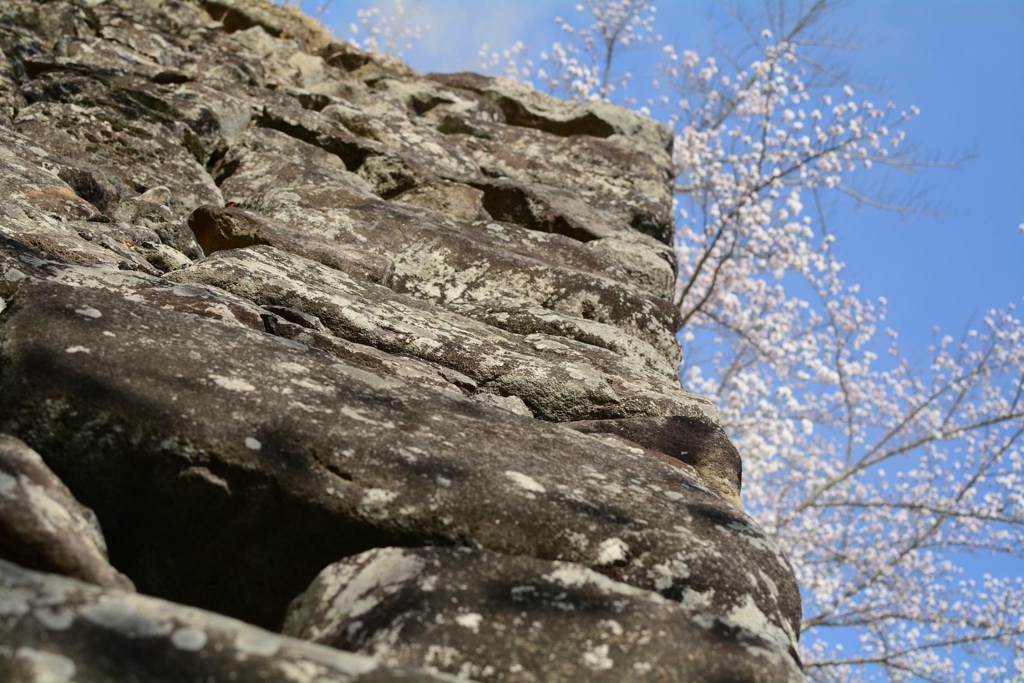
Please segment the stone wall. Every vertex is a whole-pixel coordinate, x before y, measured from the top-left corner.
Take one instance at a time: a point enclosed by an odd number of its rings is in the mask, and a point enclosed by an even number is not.
[[[358,52],[294,11],[255,1],[7,0],[0,11],[0,433],[0,680],[349,680],[658,681],[799,681],[799,596],[789,562],[740,506],[740,461],[709,400],[679,387],[673,284],[670,130],[607,103],[570,104],[508,82],[470,73],[421,75],[391,58]]]

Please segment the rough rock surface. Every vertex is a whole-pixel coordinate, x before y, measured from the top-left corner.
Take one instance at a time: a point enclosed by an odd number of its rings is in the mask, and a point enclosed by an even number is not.
[[[698,602],[676,602],[649,591],[642,591],[575,564],[509,556],[461,548],[382,548],[351,557],[327,567],[290,608],[284,631],[289,634],[342,649],[365,653],[392,664],[424,664],[479,680],[536,681],[658,681],[673,680],[760,681],[801,680],[799,668],[791,657],[757,634],[755,625],[714,613]]]
[[[297,680],[433,680],[420,665],[482,680],[602,680],[799,681],[799,594],[788,561],[739,504],[740,463],[710,400],[680,388],[673,307],[670,131],[634,113],[604,103],[572,104],[476,73],[420,75],[392,58],[355,51],[294,11],[254,0],[8,0],[0,4],[0,421],[0,546],[0,578],[0,679],[152,680],[147,657],[166,662],[165,680],[250,678],[255,669]],[[280,628],[291,602],[288,629],[331,650],[256,630]]]
[[[0,628],[5,636],[0,651],[0,681],[119,683],[134,681],[150,683],[179,683],[183,681],[266,681],[270,683],[377,683],[396,681],[423,683],[463,680],[427,671],[382,664],[371,658],[273,633],[221,615],[115,589],[106,589],[63,577],[31,571],[0,560]]]

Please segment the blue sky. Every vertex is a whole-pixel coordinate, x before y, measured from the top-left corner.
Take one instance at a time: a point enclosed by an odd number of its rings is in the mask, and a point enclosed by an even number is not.
[[[893,214],[865,208],[853,212],[848,202],[838,202],[828,210],[829,229],[840,236],[840,253],[849,265],[849,280],[860,283],[866,296],[888,298],[888,325],[900,331],[904,351],[922,361],[935,324],[956,336],[971,319],[978,320],[989,308],[1024,303],[1024,237],[1019,228],[1024,218],[1024,1],[851,0],[834,17],[829,25],[852,28],[863,39],[864,49],[845,58],[855,74],[903,108],[916,104],[922,112],[907,130],[924,155],[951,158],[973,150],[978,156],[953,170],[931,169],[915,179],[888,174],[884,187],[900,197],[921,184],[929,188],[929,203],[944,214],[940,220],[923,216],[908,223]],[[422,40],[403,58],[420,71],[479,70],[478,50],[485,41],[495,50],[520,39],[541,50],[559,36],[552,17],[578,20],[574,1],[510,0],[405,0],[421,22],[432,24]],[[723,15],[707,0],[660,2],[658,28],[677,48],[707,53],[713,40],[729,40],[721,31]],[[371,3],[334,2],[324,21],[343,37],[357,7]],[[307,0],[302,7],[309,12],[318,3]]]

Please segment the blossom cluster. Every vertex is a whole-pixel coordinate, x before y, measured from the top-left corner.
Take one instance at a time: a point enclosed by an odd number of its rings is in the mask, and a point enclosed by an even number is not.
[[[656,8],[651,0],[587,0],[574,8],[585,22],[589,14],[591,23],[577,29],[561,16],[554,19],[566,40],[554,42],[549,49],[540,51],[535,58],[529,46],[519,41],[501,52],[491,51],[485,43],[479,53],[483,70],[498,70],[505,76],[531,86],[579,100],[609,98],[613,93],[626,89],[633,75],[628,72],[620,73],[616,81],[612,81],[612,66],[617,52],[650,45],[662,41],[662,36],[654,31]]]
[[[430,24],[416,22],[415,11],[410,11],[403,0],[391,0],[390,6],[383,10],[381,6],[373,6],[356,10],[356,20],[348,25],[348,41],[365,51],[380,52],[400,56],[422,38],[424,32],[430,30]]]

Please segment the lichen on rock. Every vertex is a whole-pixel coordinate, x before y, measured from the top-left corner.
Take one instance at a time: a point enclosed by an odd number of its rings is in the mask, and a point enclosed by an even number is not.
[[[671,135],[662,125],[606,103],[572,104],[480,74],[420,74],[396,60],[337,43],[312,19],[260,0],[55,0],[0,3],[0,346],[0,558],[0,678],[7,680],[180,680],[184,678],[295,680],[577,680],[798,681],[800,601],[793,571],[775,542],[741,509],[739,456],[722,430],[714,403],[679,386],[671,231]]]

